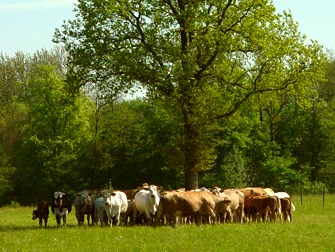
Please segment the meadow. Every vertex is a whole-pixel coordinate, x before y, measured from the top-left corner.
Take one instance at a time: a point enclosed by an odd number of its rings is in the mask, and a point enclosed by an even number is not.
[[[74,211],[69,214],[66,227],[57,228],[55,218],[51,213],[48,228],[38,228],[38,220],[31,220],[31,213],[34,207],[20,207],[16,208],[6,207],[0,208],[0,250],[5,251],[104,251],[112,250],[117,251],[191,251],[285,251],[335,251],[335,195],[326,195],[324,206],[322,196],[318,195],[303,196],[303,205],[298,198],[293,198],[296,207],[292,223],[261,223],[206,225],[197,226],[193,225],[178,226],[174,229],[168,226],[154,228],[145,226],[119,227],[102,227],[98,226],[90,227],[86,225],[78,227]]]

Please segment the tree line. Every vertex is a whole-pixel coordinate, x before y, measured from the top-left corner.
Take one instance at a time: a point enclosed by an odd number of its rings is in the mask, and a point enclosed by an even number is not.
[[[66,23],[55,32],[54,41],[61,45],[50,51],[42,50],[30,55],[18,52],[13,58],[1,54],[0,71],[0,165],[1,195],[35,195],[42,191],[64,190],[73,191],[111,187],[122,189],[134,188],[146,181],[169,188],[185,187],[190,190],[200,186],[240,187],[248,185],[272,187],[277,190],[293,192],[297,187],[312,191],[324,186],[330,191],[334,191],[333,133],[334,57],[326,54],[317,42],[306,43],[290,13],[277,14],[270,0],[218,1],[132,1],[116,2],[91,0],[78,2],[76,19]],[[137,89],[143,94],[133,99],[131,93]]]

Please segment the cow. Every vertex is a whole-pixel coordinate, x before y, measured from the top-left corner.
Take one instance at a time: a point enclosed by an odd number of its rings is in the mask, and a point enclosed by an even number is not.
[[[122,223],[120,224],[125,224],[125,215],[127,211],[128,205],[128,203],[127,198],[125,193],[120,191],[112,191],[107,197],[105,194],[104,198],[106,207],[106,210],[107,216],[110,221],[110,224],[112,228],[113,222],[112,218],[116,217],[115,218],[116,225],[119,225],[120,221]]]
[[[37,209],[38,210],[33,210],[32,216],[32,220],[39,218],[39,229],[40,227],[41,229],[43,220],[44,220],[44,225],[46,229],[47,225],[47,224],[49,216],[49,212],[48,203],[46,201],[42,201],[38,204]]]
[[[66,221],[67,215],[71,212],[72,208],[72,204],[67,193],[63,192],[54,192],[52,196],[52,201],[51,210],[55,216],[56,218],[58,228],[61,224],[61,217],[63,220],[63,225],[66,226]]]
[[[155,220],[154,227],[156,227],[163,216],[166,216],[167,223],[175,228],[177,216],[183,217],[194,216],[196,217],[196,224],[200,225],[202,217],[211,217],[215,221],[216,217],[221,213],[229,212],[229,205],[230,201],[228,199],[219,197],[209,192],[203,191],[199,192],[189,191],[183,192],[171,192],[163,193],[162,197],[161,197]]]
[[[106,206],[104,197],[100,196],[95,199],[95,213],[94,213],[96,224],[99,225],[99,224],[102,226],[108,223],[108,220],[106,212],[107,212],[107,208]]]
[[[280,200],[281,204],[282,212],[284,220],[284,221],[291,222],[292,222],[292,208],[291,199],[289,198],[281,198]]]
[[[290,195],[288,193],[284,192],[275,192],[274,195],[276,196],[280,199],[285,198],[289,198],[291,199]],[[295,207],[293,203],[292,202],[291,200],[291,211],[295,211]]]
[[[148,189],[145,188],[136,193],[135,197],[134,198],[134,207],[133,220],[135,221],[137,218],[138,214],[145,214],[145,216],[147,223],[152,224],[153,218],[157,210],[159,204],[160,198],[160,196],[158,192],[157,186],[153,185],[149,185]]]
[[[85,190],[82,191],[77,193],[74,203],[75,208],[76,212],[76,216],[78,223],[78,225],[82,225],[84,222],[84,216],[87,215],[87,220],[89,226],[90,224],[90,217],[92,221],[92,225],[94,225],[94,220],[95,220],[94,216],[95,208],[95,201],[94,196],[93,196],[91,191]]]
[[[244,214],[244,210],[245,196],[241,191],[234,189],[229,189],[223,190],[217,187],[215,187],[212,191],[213,194],[223,198],[225,197],[230,200],[229,207],[231,212],[229,218],[230,218],[230,222],[233,222],[233,219],[234,215],[237,216],[238,221],[243,224]],[[223,219],[223,222],[225,222],[225,219]]]
[[[293,204],[291,200],[290,195],[285,192],[275,192],[274,195],[280,199],[281,204],[282,212],[284,219],[284,221],[291,222],[292,220],[292,211],[296,210],[295,209],[295,207]]]
[[[269,212],[273,221],[276,221],[276,212],[277,214],[279,207],[279,203],[277,202],[280,202],[278,198],[274,196],[265,196],[267,195],[259,196],[252,196],[252,194],[251,193],[251,197],[247,198],[245,202],[245,213],[248,217],[252,216],[254,222],[256,219],[256,214],[259,214],[257,219],[258,223],[261,219],[266,222]]]

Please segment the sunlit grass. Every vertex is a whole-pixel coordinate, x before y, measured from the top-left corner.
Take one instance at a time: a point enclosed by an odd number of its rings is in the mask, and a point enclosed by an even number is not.
[[[38,229],[38,220],[31,220],[32,208],[0,208],[0,250],[7,251],[105,251],[109,250],[118,251],[334,251],[335,237],[335,195],[328,195],[325,199],[325,206],[322,202],[322,196],[304,196],[302,206],[299,199],[293,199],[297,209],[293,214],[293,223],[255,223],[245,224],[203,225],[199,227],[193,225],[179,226],[175,229],[168,227],[159,227],[155,229],[150,227],[90,227],[86,226],[78,227],[74,212],[69,214],[67,227],[57,228],[54,216],[50,214],[48,229]]]

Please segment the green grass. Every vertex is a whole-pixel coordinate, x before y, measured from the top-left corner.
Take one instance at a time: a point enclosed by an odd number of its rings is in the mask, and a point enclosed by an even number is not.
[[[32,207],[12,208],[5,207],[0,210],[0,250],[5,251],[104,251],[112,250],[117,251],[209,251],[331,251],[335,251],[335,195],[327,195],[325,199],[325,205],[322,204],[322,196],[304,196],[302,206],[298,198],[293,199],[297,209],[293,214],[293,223],[259,223],[243,224],[203,225],[198,227],[193,225],[179,226],[175,229],[168,227],[159,227],[155,229],[150,227],[97,227],[77,226],[74,211],[69,214],[67,227],[57,228],[54,216],[50,215],[48,229],[38,229],[38,220],[31,220]]]

